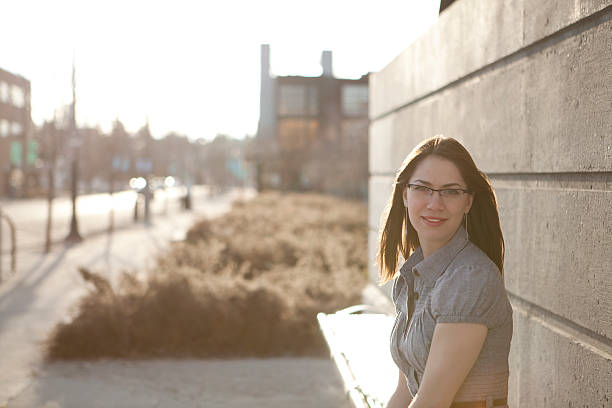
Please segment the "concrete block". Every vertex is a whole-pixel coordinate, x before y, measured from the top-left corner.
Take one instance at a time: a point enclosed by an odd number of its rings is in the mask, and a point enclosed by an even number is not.
[[[389,200],[392,189],[392,185],[394,182],[394,176],[371,176],[369,180],[369,198],[368,202],[369,220],[369,225],[370,229],[377,230],[379,229],[382,214]]]
[[[551,189],[505,188],[498,186],[496,190],[498,197],[503,230],[506,242],[505,279],[507,289],[521,297],[600,335],[612,338],[612,281],[609,276],[612,269],[611,243],[612,225],[611,191],[600,191]]]
[[[412,44],[381,71],[370,76],[370,118],[375,119],[395,109],[418,100],[480,69],[539,41],[572,24],[603,10],[611,4],[612,0],[578,0],[571,2],[560,2],[553,0],[509,0],[492,2],[483,0],[463,0],[444,13],[432,28]]]
[[[393,139],[388,136],[396,133],[392,127],[395,122],[393,113],[387,117],[381,120],[371,122],[369,130],[369,169],[371,174],[394,174],[398,168],[393,168],[390,158],[393,152]]]
[[[510,355],[509,406],[515,408],[536,407],[540,408],[575,407],[610,407],[612,403],[612,360],[581,345],[569,336],[564,334],[562,329],[554,331],[542,324],[541,320],[532,318],[515,307],[513,315],[514,329]]]
[[[516,173],[597,172],[612,171],[612,89],[603,78],[612,78],[612,53],[609,48],[612,41],[612,19],[587,30],[575,37],[569,37],[526,57],[515,60],[454,87],[438,93],[374,122],[375,146],[386,146],[380,152],[372,152],[371,172],[377,175],[399,167],[408,152],[422,139],[438,134],[453,136],[464,143],[480,168],[489,173]],[[385,151],[392,153],[385,161]]]
[[[590,16],[612,5],[612,0],[579,0],[573,1],[542,0],[538,1],[522,1],[523,13],[523,46],[529,45],[589,16]]]
[[[521,22],[522,0],[499,1],[494,3],[481,0],[462,0],[442,15],[437,23],[427,32],[413,43],[384,69],[370,77],[371,96],[370,105],[370,117],[375,118],[409,102],[424,96],[520,48],[522,32]],[[504,25],[504,21],[513,23]],[[503,30],[499,29],[501,23]]]

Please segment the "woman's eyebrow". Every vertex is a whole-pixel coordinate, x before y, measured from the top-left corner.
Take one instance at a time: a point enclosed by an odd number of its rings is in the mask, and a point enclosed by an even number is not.
[[[425,185],[429,186],[433,185],[430,182],[423,180],[418,179],[413,182],[418,182]],[[462,185],[458,183],[450,183],[440,186],[442,187],[446,187],[457,186],[462,187]]]

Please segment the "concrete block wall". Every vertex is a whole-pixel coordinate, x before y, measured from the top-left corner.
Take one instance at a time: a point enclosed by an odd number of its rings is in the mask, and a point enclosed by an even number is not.
[[[489,175],[497,192],[506,246],[505,281],[514,310],[514,331],[510,358],[511,370],[509,401],[510,407],[612,407],[612,0],[498,0],[460,0],[444,12],[436,24],[381,71],[370,77],[370,146],[369,217],[370,277],[377,282],[377,269],[374,265],[380,216],[388,200],[395,171],[412,148],[422,139],[439,133],[457,138],[470,150],[478,166]],[[389,284],[382,289],[389,294]]]

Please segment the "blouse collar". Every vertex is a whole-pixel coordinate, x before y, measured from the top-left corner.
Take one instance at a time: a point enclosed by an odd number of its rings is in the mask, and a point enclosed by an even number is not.
[[[400,269],[400,274],[406,278],[412,279],[412,277],[419,280],[419,276],[424,282],[425,286],[432,287],[445,270],[450,263],[455,257],[469,242],[467,233],[463,226],[460,226],[450,241],[441,248],[426,258],[423,258],[422,250],[420,246],[410,255]]]

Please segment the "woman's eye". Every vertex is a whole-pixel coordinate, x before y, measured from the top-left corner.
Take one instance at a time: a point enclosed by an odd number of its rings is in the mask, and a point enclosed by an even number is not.
[[[460,190],[454,189],[448,189],[444,190],[441,190],[441,194],[447,196],[457,196],[461,193]]]
[[[418,192],[428,192],[429,189],[427,187],[418,185],[413,185],[413,189]]]

